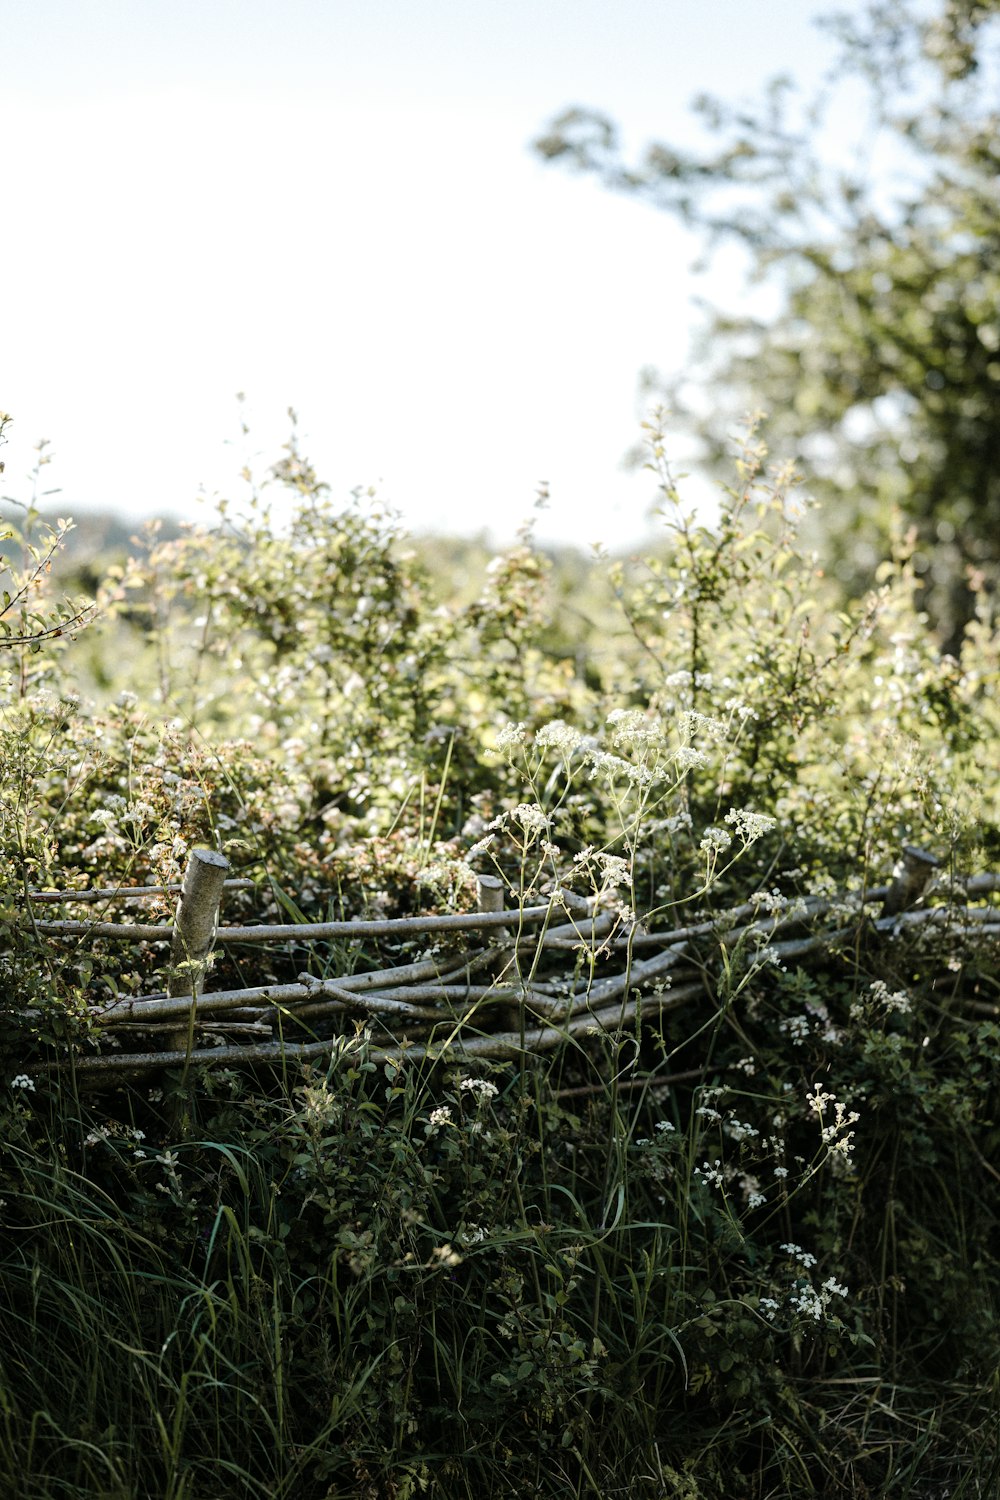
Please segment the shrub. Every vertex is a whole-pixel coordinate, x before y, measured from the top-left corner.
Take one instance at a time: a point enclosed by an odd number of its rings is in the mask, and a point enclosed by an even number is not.
[[[101,704],[72,699],[72,652],[5,681],[2,812],[5,962],[0,1477],[24,1496],[266,1497],[664,1494],[698,1500],[785,1495],[985,1493],[997,1468],[996,1147],[997,1061],[995,897],[985,886],[961,921],[947,907],[956,878],[995,856],[996,639],[985,599],[958,661],[940,656],[915,606],[906,539],[853,615],[798,544],[790,474],[769,474],[755,433],[713,529],[683,513],[655,427],[649,434],[668,521],[663,549],[643,560],[597,561],[588,612],[599,625],[572,650],[551,611],[553,570],[526,533],[468,599],[441,602],[390,520],[360,497],[339,512],[293,441],[271,478],[297,499],[284,529],[258,500],[243,520],[161,545],[119,572],[107,590]],[[324,1060],[174,1071],[92,1094],[80,1061],[110,1045],[93,1012],[109,996],[148,993],[164,957],[150,946],[39,939],[22,897],[29,887],[169,883],[198,842],[220,847],[259,884],[230,910],[316,919],[471,908],[478,874],[500,875],[510,901],[586,902],[577,948],[508,950],[506,979],[582,992],[634,958],[638,935],[670,932],[696,981],[673,1005],[650,983],[620,1026],[570,1028],[543,1057],[512,1043],[498,1059],[424,1046],[417,1021],[317,1021]],[[940,856],[940,919],[878,930],[842,897],[882,881],[905,842]],[[413,954],[413,940],[389,949],[355,941],[218,959],[219,983],[352,972]],[[771,938],[778,917],[806,933],[798,957]],[[807,945],[824,912],[841,936]]]

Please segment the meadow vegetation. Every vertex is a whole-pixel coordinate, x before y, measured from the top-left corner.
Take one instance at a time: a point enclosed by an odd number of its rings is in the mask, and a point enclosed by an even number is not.
[[[552,566],[526,525],[518,542],[472,575],[408,541],[375,497],[332,498],[292,436],[279,463],[203,528],[157,537],[102,570],[95,618],[53,592],[37,514],[24,515],[0,628],[2,943],[0,1211],[0,1492],[26,1500],[407,1500],[413,1496],[668,1497],[673,1500],[994,1496],[1000,1488],[997,890],[963,881],[998,869],[998,641],[991,599],[979,594],[957,657],[945,653],[915,602],[914,537],[900,532],[865,597],[850,605],[799,541],[805,505],[793,472],[771,466],[755,427],[741,441],[717,525],[688,514],[656,422],[644,434],[661,490],[660,544],[643,557]],[[562,956],[562,977],[595,984],[630,951],[634,935],[717,921],[686,949],[704,980],[682,1004],[660,1007],[666,977],[644,987],[626,1025],[575,1030],[543,1055],[407,1046],[406,1021],[333,1025],[320,1059],[163,1070],[95,1089],[82,1063],[110,1045],[93,1008],[160,985],[164,958],[152,943],[41,937],[29,891],[170,884],[198,845],[219,849],[255,887],[227,897],[226,919],[391,917],[475,909],[478,874],[501,878],[508,907],[570,896],[614,920]],[[364,972],[387,951],[344,938],[254,955],[221,949],[212,982]],[[855,898],[887,880],[905,844],[935,855],[934,921],[877,931]],[[800,933],[833,901],[841,937],[799,964],[765,936],[725,943],[729,910],[794,913]],[[398,961],[448,955],[424,934],[393,945]],[[519,950],[508,962],[534,976],[542,959]],[[169,918],[171,896],[142,909]]]

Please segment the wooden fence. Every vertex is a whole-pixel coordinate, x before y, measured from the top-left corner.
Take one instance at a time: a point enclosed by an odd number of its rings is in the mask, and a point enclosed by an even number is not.
[[[812,967],[868,938],[884,947],[920,930],[960,955],[1000,945],[1000,908],[987,899],[1000,890],[1000,874],[945,878],[932,855],[906,847],[889,883],[827,898],[754,898],[731,909],[661,932],[623,924],[620,914],[563,891],[541,904],[506,907],[500,879],[479,879],[479,911],[397,919],[219,926],[220,905],[228,892],[253,890],[253,881],[227,879],[228,861],[210,849],[193,850],[182,887],[141,887],[79,892],[37,891],[28,900],[33,933],[56,941],[104,939],[169,946],[166,987],[160,992],[96,1000],[88,1007],[96,1050],[77,1054],[71,1063],[83,1082],[96,1086],[167,1067],[322,1058],[338,1046],[348,1021],[370,1026],[372,1058],[461,1056],[497,1059],[544,1052],[566,1040],[654,1020],[706,994],[731,994],[734,960],[744,973],[771,964]],[[283,945],[287,955],[306,945],[321,957],[332,943],[364,954],[366,967],[332,976],[301,972],[293,981],[214,990],[204,988],[216,945],[235,952],[245,945]],[[46,919],[39,912],[45,904],[103,903],[161,897],[172,890],[179,895],[173,924]],[[931,982],[969,1012],[1000,1016],[1000,1006],[963,987],[951,960]],[[436,946],[422,957],[404,957],[416,936]]]

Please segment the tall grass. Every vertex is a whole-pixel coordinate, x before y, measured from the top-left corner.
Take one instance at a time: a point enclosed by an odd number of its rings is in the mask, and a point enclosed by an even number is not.
[[[635,1495],[700,1497],[989,1495],[998,1470],[996,1269],[987,1249],[997,1216],[957,1155],[942,1212],[931,1209],[945,1182],[931,1179],[922,1198],[899,1160],[878,1219],[872,1220],[884,1143],[873,1137],[863,1179],[850,1185],[854,1222],[836,1225],[807,1185],[771,1229],[698,1175],[707,1148],[696,1093],[651,1059],[621,1087],[613,1081],[634,1050],[627,1038],[572,1051],[558,1060],[461,1075],[440,1066],[375,1066],[363,1037],[338,1051],[328,1070],[262,1081],[248,1093],[237,1075],[207,1076],[192,1091],[190,1134],[168,1140],[163,1101],[132,1091],[95,1104],[57,1092],[14,1099],[5,1127],[0,1384],[0,1493],[36,1500],[62,1497],[301,1500],[331,1496]],[[781,1324],[766,1316],[761,1293],[787,1273],[777,1244],[792,1232],[817,1244],[845,1237],[823,1266],[852,1264],[855,1305]],[[915,1327],[892,1304],[905,1298],[905,1240],[920,1224],[947,1303],[936,1327]],[[978,1329],[980,1348],[955,1347],[956,1288],[965,1302],[957,1345]]]

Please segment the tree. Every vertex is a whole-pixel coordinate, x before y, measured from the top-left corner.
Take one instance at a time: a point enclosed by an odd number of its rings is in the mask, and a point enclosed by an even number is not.
[[[1000,118],[996,105],[1000,50],[1000,0],[936,0],[932,14],[916,0],[870,0],[860,20],[837,16],[824,22],[840,40],[840,60],[821,97],[802,110],[788,80],[775,80],[759,105],[733,107],[708,97],[695,104],[720,147],[698,155],[654,143],[635,165],[625,162],[615,124],[594,110],[575,108],[562,113],[535,145],[542,156],[598,175],[609,187],[638,196],[705,233],[710,251],[726,240],[744,246],[752,280],[777,279],[781,305],[774,316],[711,314],[693,370],[727,420],[751,407],[768,410],[771,447],[795,447],[827,505],[829,538],[846,582],[869,576],[896,505],[915,526],[927,605],[952,650],[971,611],[972,587],[1000,575]],[[825,130],[844,86],[863,89],[870,120],[858,159],[847,164]],[[672,379],[671,404],[697,429],[711,457],[725,446],[717,410],[706,418],[691,411],[686,377]]]

